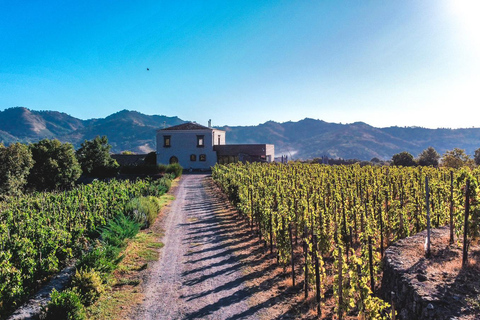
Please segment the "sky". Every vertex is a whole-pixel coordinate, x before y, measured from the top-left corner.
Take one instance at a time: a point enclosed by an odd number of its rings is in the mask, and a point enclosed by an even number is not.
[[[430,128],[463,128],[480,126],[480,0],[329,1],[325,0],[269,1],[258,0],[158,1],[98,1],[0,0],[0,110],[20,106],[35,110],[57,110],[82,119],[101,118],[124,109],[150,114],[174,116],[206,125],[209,118],[213,125],[256,125],[270,120],[281,122],[310,118],[339,123],[365,122],[376,127],[401,126],[418,126]]]

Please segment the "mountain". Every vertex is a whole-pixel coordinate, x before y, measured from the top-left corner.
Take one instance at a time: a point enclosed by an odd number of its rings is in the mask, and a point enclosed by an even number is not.
[[[268,143],[275,144],[275,155],[287,155],[292,159],[312,159],[323,155],[334,158],[369,160],[375,157],[386,160],[391,159],[394,154],[404,151],[408,151],[416,156],[431,145],[441,154],[456,147],[465,149],[468,154],[473,155],[474,151],[480,147],[480,128],[458,129],[430,129],[415,127],[399,127],[377,128],[362,122],[357,122],[350,124],[339,124],[306,118],[297,122],[291,122],[279,123],[271,121],[256,126],[222,127],[227,133],[227,143]]]
[[[157,129],[167,126],[177,125],[186,122],[176,117],[171,117],[154,115],[154,116],[145,115],[135,111],[122,110],[105,118],[84,120],[78,119],[61,112],[51,111],[35,111],[20,107],[0,111],[0,141],[7,145],[18,141],[25,143],[35,142],[45,138],[56,138],[63,142],[70,142],[78,149],[84,140],[94,139],[98,135],[107,136],[112,147],[112,152],[118,153],[125,150],[141,153],[146,153],[155,150],[155,134]]]
[[[330,123],[308,118],[296,122],[291,121],[282,123],[270,121],[254,126],[225,126],[219,128],[226,131],[227,143],[270,143],[275,145],[275,154],[280,155],[288,155],[290,159],[310,159],[323,156],[334,158],[369,160],[375,157],[386,160],[391,158],[397,152],[408,151],[415,156],[431,145],[441,154],[456,147],[464,149],[471,155],[480,147],[480,128],[458,129],[429,129],[417,127],[399,127],[377,128],[362,122],[347,124]],[[123,110],[105,118],[81,120],[64,113],[53,111],[35,111],[20,107],[0,111],[0,141],[7,145],[16,142],[30,143],[46,138],[56,138],[64,142],[71,142],[77,149],[83,141],[92,139],[98,135],[106,135],[112,147],[112,152],[117,153],[127,150],[139,153],[146,153],[155,149],[155,134],[157,129],[187,122],[179,118],[155,115],[147,115],[134,111]]]

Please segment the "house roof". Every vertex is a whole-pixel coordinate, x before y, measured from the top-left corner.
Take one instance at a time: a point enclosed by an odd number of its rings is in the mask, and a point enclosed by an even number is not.
[[[178,125],[174,126],[163,129],[161,129],[162,131],[165,130],[169,131],[170,130],[212,130],[212,128],[210,128],[191,122],[187,122],[189,123],[185,123]]]

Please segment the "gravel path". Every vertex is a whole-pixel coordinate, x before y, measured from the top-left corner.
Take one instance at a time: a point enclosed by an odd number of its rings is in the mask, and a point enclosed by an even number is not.
[[[215,213],[216,208],[223,205],[207,194],[204,183],[208,175],[193,174],[182,176],[174,200],[165,220],[165,235],[163,239],[164,245],[159,260],[153,265],[145,284],[145,299],[143,304],[135,315],[135,319],[258,319],[261,309],[249,307],[249,299],[254,292],[244,284],[254,275],[247,275],[242,269],[241,260],[234,255],[230,245],[236,240],[222,225],[221,220]]]

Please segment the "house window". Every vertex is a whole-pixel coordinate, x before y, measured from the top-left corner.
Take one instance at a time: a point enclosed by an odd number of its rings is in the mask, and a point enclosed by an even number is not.
[[[169,135],[167,136],[166,134],[164,137],[163,135],[164,141],[164,147],[166,148],[171,147],[171,136]]]
[[[199,161],[206,161],[206,155],[204,154],[200,154],[199,157]]]
[[[197,135],[197,147],[204,147],[204,135]]]
[[[196,161],[196,155],[195,154],[191,154],[190,157],[190,161]]]
[[[169,161],[170,164],[173,164],[178,163],[178,158],[176,156],[172,156]]]
[[[221,137],[222,136],[218,135],[218,145],[220,145]]]

